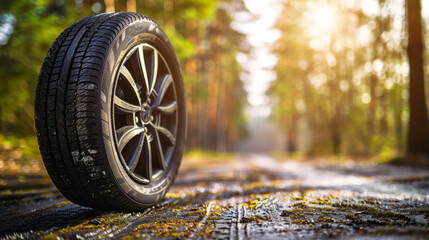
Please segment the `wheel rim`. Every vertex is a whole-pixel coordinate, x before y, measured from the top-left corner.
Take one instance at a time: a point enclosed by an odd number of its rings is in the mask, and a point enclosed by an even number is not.
[[[113,126],[116,148],[123,167],[130,177],[138,183],[147,184],[157,181],[167,169],[170,164],[172,152],[176,144],[177,127],[178,123],[177,96],[172,74],[166,60],[154,46],[144,43],[133,47],[126,55],[118,70],[113,91],[113,105],[112,110]]]

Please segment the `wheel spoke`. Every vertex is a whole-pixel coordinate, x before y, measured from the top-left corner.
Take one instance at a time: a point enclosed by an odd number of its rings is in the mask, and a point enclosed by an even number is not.
[[[141,134],[140,137],[137,147],[137,148],[134,153],[129,164],[128,163],[129,171],[133,173],[138,164],[140,159],[141,153],[143,146],[145,137],[144,134]]]
[[[154,103],[152,108],[155,108],[159,106],[163,99],[167,91],[169,86],[170,86],[173,81],[171,75],[166,75],[163,80],[159,91],[156,99]]]
[[[143,46],[141,44],[138,49],[139,61],[142,71],[146,87],[146,92],[149,96],[150,91],[150,87],[148,77],[147,71],[145,63],[144,56]]]
[[[152,131],[154,136],[155,146],[156,150],[158,154],[158,163],[162,170],[165,170],[167,166],[163,151],[162,143],[161,142],[157,128],[152,126]]]
[[[141,107],[127,102],[118,97],[119,96],[114,96],[114,104],[122,111],[128,113],[133,113],[141,110]]]
[[[120,153],[132,138],[133,138],[142,132],[143,132],[143,128],[138,127],[134,127],[128,126],[130,127],[124,127],[120,129],[117,130],[118,138],[118,147]]]
[[[176,101],[174,101],[166,105],[156,107],[158,108],[156,109],[162,113],[166,114],[170,114],[176,111],[177,107],[177,105]]]
[[[151,140],[151,136],[148,134],[146,134],[145,141],[146,150],[145,153],[145,174],[146,179],[148,179],[151,183],[152,179],[152,171],[153,173],[152,166],[152,156],[151,143],[150,145]]]
[[[134,93],[138,99],[140,105],[141,103],[139,91],[137,87],[134,79],[128,69],[127,69],[124,64],[120,69],[120,72],[124,77],[132,88],[134,92]]]
[[[156,130],[160,133],[162,134],[170,141],[171,145],[175,145],[175,142],[176,140],[174,136],[167,128],[160,126],[156,126]]]
[[[155,86],[157,80],[158,70],[158,51],[155,49],[153,49],[152,64],[152,72],[151,79],[150,94],[152,93]]]

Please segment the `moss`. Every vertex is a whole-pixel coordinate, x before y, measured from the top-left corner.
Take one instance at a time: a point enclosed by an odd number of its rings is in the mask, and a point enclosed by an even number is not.
[[[293,214],[293,211],[289,210],[283,210],[280,214],[280,216],[289,216]]]
[[[0,196],[4,195],[8,195],[12,194],[12,190],[10,189],[4,189],[6,190],[1,190],[0,192]],[[6,185],[6,182],[0,179],[0,186],[5,185]]]
[[[314,224],[306,219],[298,219],[293,221],[292,220],[292,224],[303,225],[312,225]]]
[[[120,239],[123,240],[127,240],[138,239],[145,238],[149,238],[149,236],[145,234],[135,233],[137,234],[128,235]]]
[[[168,193],[164,196],[167,198],[181,198],[181,195],[176,193]]]
[[[327,217],[321,217],[318,219],[319,223],[335,223],[335,220],[333,218]]]
[[[49,234],[42,237],[48,239],[49,239],[55,235],[68,235],[72,233],[88,231],[97,229],[97,230],[101,229],[101,230],[105,231],[109,230],[113,228],[122,228],[126,226],[129,222],[120,214],[107,214],[105,216],[90,220],[87,220],[77,225],[72,226],[68,226],[54,233]],[[58,203],[60,207],[60,205],[64,204],[68,204],[68,201]]]
[[[354,220],[359,218],[357,217],[359,216],[354,215],[350,213],[348,213],[347,215],[346,213],[346,218]]]
[[[370,200],[363,200],[359,201],[359,203],[363,204],[376,205],[378,204],[378,202]]]
[[[325,199],[317,198],[316,200],[318,201],[308,201],[308,204],[319,205],[319,206],[322,205],[328,205],[330,200],[329,199]]]
[[[276,201],[276,199],[269,195],[264,195],[260,196],[260,194],[257,199],[253,199],[242,204],[242,206],[244,206],[252,210],[256,209],[264,205],[264,204],[268,204],[272,203]]]
[[[331,203],[330,205],[334,207],[338,207],[342,210],[355,210],[364,212],[373,216],[390,218],[391,219],[404,220],[409,221],[410,219],[406,216],[402,214],[396,213],[390,211],[377,209],[377,208],[370,206],[356,204],[340,203]]]
[[[207,227],[205,226],[195,233],[196,229],[199,227],[199,223],[197,221],[176,219],[172,218],[166,219],[156,219],[150,222],[142,224],[135,228],[132,234],[133,238],[138,238],[137,235],[153,236],[158,237],[190,238],[189,237],[199,236],[205,238],[210,237],[213,229],[214,224],[209,219]]]
[[[300,202],[295,204],[292,206],[296,209],[301,209],[302,212],[302,209],[307,209],[308,207],[308,205],[304,204],[306,203]]]
[[[40,238],[42,240],[57,240],[59,238],[58,234],[54,233],[50,233],[46,235],[45,235]]]
[[[69,201],[61,201],[63,202],[59,202],[49,207],[50,208],[54,208],[59,207],[63,205],[71,204],[71,202]]]
[[[305,201],[306,200],[305,196],[300,196],[298,197],[293,197],[292,196],[291,201]]]

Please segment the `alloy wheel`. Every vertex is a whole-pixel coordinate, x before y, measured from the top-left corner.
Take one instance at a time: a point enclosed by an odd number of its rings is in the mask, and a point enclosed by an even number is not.
[[[177,97],[172,74],[168,65],[161,53],[154,46],[144,43],[133,47],[126,55],[118,70],[114,88],[112,114],[116,148],[124,168],[130,177],[135,181],[142,184],[149,184],[156,181],[168,167],[175,144],[178,124]]]

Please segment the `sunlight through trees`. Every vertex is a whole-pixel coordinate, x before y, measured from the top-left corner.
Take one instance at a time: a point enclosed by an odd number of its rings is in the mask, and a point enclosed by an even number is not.
[[[284,1],[283,13],[276,25],[283,35],[277,42],[275,51],[279,60],[276,66],[277,79],[270,89],[275,118],[283,125],[287,141],[285,148],[290,151],[299,151],[311,154],[322,154],[339,153],[366,156],[375,154],[385,159],[405,154],[408,117],[409,110],[408,106],[409,96],[408,92],[409,70],[408,59],[406,54],[407,36],[405,13],[405,2],[389,0],[347,1],[309,0],[307,1]],[[427,112],[417,110],[416,114],[427,120]],[[428,150],[428,141],[419,142]],[[412,10],[410,14],[417,16],[420,10]],[[305,141],[305,146],[297,146],[297,143]],[[419,102],[425,101],[420,98]]]

